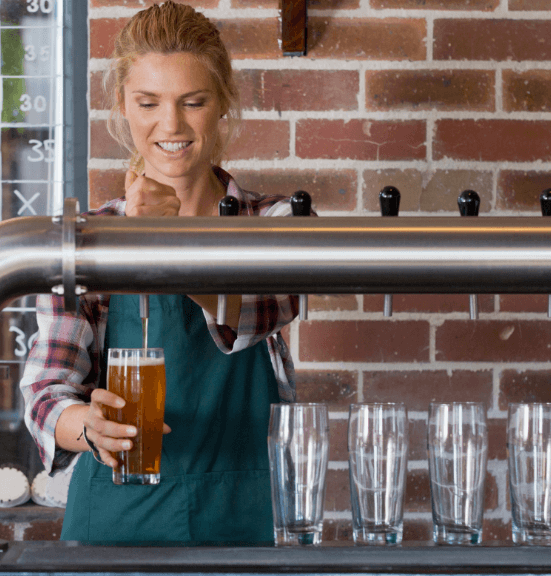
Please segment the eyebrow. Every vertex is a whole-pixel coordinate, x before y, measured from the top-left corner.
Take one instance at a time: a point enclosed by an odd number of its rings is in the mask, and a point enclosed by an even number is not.
[[[200,93],[211,93],[212,91],[208,89],[201,89],[194,91],[184,94],[181,95],[180,98],[185,98],[190,97],[196,95]],[[137,90],[132,92],[132,94],[139,94],[152,97],[159,97],[159,95],[155,93],[143,90]]]

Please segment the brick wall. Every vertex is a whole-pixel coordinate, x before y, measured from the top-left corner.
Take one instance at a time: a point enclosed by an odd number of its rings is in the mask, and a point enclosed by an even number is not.
[[[379,215],[378,191],[389,183],[402,191],[402,215],[458,215],[457,194],[469,187],[480,192],[482,215],[540,215],[538,194],[551,183],[551,0],[312,0],[309,4],[308,57],[283,58],[278,47],[277,0],[191,0],[219,25],[242,84],[244,126],[225,165],[245,189],[292,194],[297,188],[310,191],[320,215]],[[298,372],[299,401],[325,401],[330,405],[332,443],[326,510],[326,538],[351,539],[351,526],[346,447],[347,406],[354,401],[405,400],[410,412],[411,443],[404,529],[406,539],[428,539],[431,527],[429,486],[425,447],[426,411],[430,400],[478,400],[487,403],[490,428],[490,450],[486,490],[485,539],[510,540],[510,509],[506,484],[505,419],[508,401],[551,401],[548,360],[551,343],[546,296],[481,296],[479,321],[468,320],[468,295],[395,295],[393,318],[382,318],[383,297],[379,295],[311,296],[308,322],[295,321],[287,331]],[[90,0],[90,206],[94,206],[123,193],[124,153],[106,134],[99,81],[112,47],[112,36],[136,10],[152,4],[151,0]]]

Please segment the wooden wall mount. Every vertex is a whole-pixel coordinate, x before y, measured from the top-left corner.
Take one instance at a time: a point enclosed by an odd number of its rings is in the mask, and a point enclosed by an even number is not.
[[[280,0],[280,10],[282,41],[281,47],[284,56],[302,56],[306,55],[307,47],[307,0]]]

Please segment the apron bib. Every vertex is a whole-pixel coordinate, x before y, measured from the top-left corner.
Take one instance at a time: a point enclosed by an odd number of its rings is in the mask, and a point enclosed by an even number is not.
[[[167,386],[164,420],[173,430],[163,437],[160,484],[156,485],[113,485],[112,469],[95,461],[90,451],[84,453],[75,467],[70,486],[61,540],[116,542],[178,541],[183,543],[248,544],[273,542],[273,531],[267,443],[270,404],[279,402],[277,386],[265,341],[229,356],[218,350],[209,333],[201,308],[184,295],[150,295],[149,346],[164,348]],[[110,300],[104,359],[108,348],[141,348],[142,330],[138,295],[113,295]]]

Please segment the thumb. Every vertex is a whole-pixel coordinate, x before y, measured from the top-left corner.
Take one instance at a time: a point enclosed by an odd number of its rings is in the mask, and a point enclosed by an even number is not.
[[[163,423],[163,434],[167,434],[171,432],[172,431],[170,427],[165,423]]]
[[[136,180],[138,178],[138,174],[134,171],[129,169],[126,173],[125,178],[125,190],[127,191],[130,187]]]

